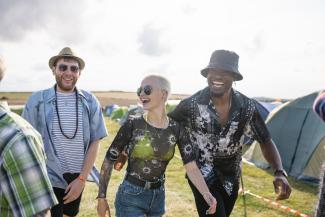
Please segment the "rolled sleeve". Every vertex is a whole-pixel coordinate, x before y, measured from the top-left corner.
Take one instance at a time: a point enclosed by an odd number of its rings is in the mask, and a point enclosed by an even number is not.
[[[260,143],[264,143],[271,139],[271,136],[264,121],[259,113],[257,109],[256,108],[248,124],[247,130],[248,132],[244,133],[247,135]]]
[[[192,143],[191,142],[189,138],[189,132],[181,125],[180,124],[179,131],[178,142],[178,146],[182,159],[184,165],[195,160],[196,158]]]

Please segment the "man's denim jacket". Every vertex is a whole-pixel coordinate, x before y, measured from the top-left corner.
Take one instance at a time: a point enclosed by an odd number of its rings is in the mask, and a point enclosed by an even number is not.
[[[22,115],[32,126],[40,132],[44,143],[44,147],[47,157],[47,170],[53,187],[56,187],[65,189],[67,185],[66,181],[64,180],[59,160],[56,155],[55,150],[51,142],[53,136],[49,137],[49,134],[52,133],[52,123],[55,105],[55,91],[53,87],[45,90],[39,91],[32,94],[24,108]],[[77,89],[78,95],[78,100],[82,101],[83,113],[83,127],[84,147],[85,153],[87,152],[90,144],[94,141],[99,140],[108,135],[107,132],[100,105],[94,95],[86,91],[80,90]],[[79,159],[83,161],[85,159]]]

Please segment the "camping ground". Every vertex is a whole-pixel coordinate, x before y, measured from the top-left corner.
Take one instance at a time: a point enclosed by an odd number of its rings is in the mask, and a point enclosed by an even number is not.
[[[166,184],[166,206],[167,208],[165,217],[192,217],[196,216],[194,201],[192,194],[184,177],[185,172],[183,168],[181,160],[176,157],[170,162],[166,175],[167,179]],[[289,180],[293,190],[290,200],[282,201],[280,203],[295,209],[312,217],[316,205],[318,188],[314,186],[290,178]],[[243,175],[245,188],[258,195],[271,199],[275,198],[272,182],[273,178],[272,173],[243,163]],[[261,217],[296,216],[295,215],[276,209],[260,200],[249,195],[246,196],[247,212],[247,216],[252,217],[256,216]],[[93,183],[87,183],[84,193],[80,214],[81,217],[89,217],[96,216],[96,206],[97,186]],[[98,157],[96,161],[97,168],[100,168],[107,149],[119,128],[118,124],[108,118],[105,118],[110,135],[102,141]],[[106,105],[106,102],[123,102],[127,105],[132,104],[137,101],[134,93],[114,92],[107,96],[104,92],[102,96],[96,94],[102,105]],[[114,171],[109,187],[108,197],[112,212],[114,217],[114,200],[116,190],[124,175],[124,171],[118,172]],[[23,105],[28,97],[31,93],[0,93],[0,97],[6,96],[10,105]],[[244,216],[243,201],[241,195],[238,199],[232,215],[232,217],[239,217]]]

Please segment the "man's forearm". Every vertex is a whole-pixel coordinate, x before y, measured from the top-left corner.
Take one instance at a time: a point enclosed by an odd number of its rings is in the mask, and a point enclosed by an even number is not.
[[[266,142],[261,144],[260,143],[261,150],[263,155],[267,162],[271,165],[273,169],[277,170],[279,169],[283,169],[281,158],[279,153],[273,141],[271,139]]]
[[[80,174],[80,175],[86,179],[88,176],[94,164],[95,160],[97,156],[99,145],[99,140],[93,141],[90,145],[86,155],[82,170]]]

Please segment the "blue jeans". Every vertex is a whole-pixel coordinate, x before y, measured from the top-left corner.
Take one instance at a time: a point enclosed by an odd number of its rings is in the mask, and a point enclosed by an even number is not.
[[[116,216],[119,217],[158,217],[162,216],[165,212],[165,190],[164,185],[157,189],[145,189],[136,185],[132,184],[125,180],[119,187],[118,191],[116,195],[115,204]]]

